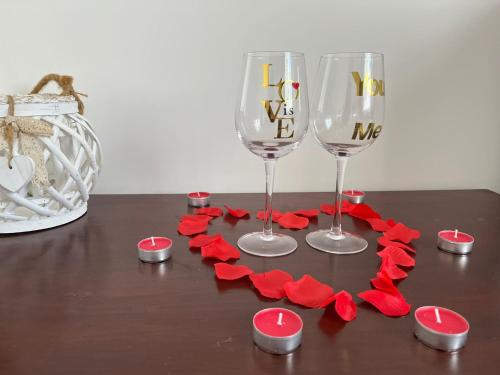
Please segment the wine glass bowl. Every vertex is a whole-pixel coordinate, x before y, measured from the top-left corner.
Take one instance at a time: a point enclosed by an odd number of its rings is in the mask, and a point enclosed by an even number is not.
[[[368,243],[359,236],[341,231],[341,213],[342,191],[346,165],[348,158],[368,148],[379,136],[383,128],[385,101],[384,59],[381,53],[335,53],[322,56],[320,60],[312,103],[311,122],[315,137],[325,150],[334,155],[337,161],[337,176],[335,206],[335,212],[331,229],[315,231],[306,236],[307,243],[314,248],[326,252],[338,254],[351,254],[360,252],[366,249]]]
[[[309,120],[309,111],[305,59],[303,53],[291,52],[251,52],[244,55],[244,66],[240,94],[235,113],[235,124],[238,137],[251,152],[264,159],[266,174],[266,196],[264,226],[263,231],[246,234],[238,240],[238,245],[243,251],[255,255],[269,257],[285,255],[294,251],[297,247],[297,243],[292,237],[272,232],[272,197],[275,163],[278,159],[288,154],[297,148],[307,132]]]

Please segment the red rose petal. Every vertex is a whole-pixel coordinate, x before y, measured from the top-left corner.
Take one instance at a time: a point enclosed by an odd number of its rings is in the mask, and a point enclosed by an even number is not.
[[[189,240],[189,247],[194,248],[200,248],[203,246],[207,245],[212,242],[222,237],[220,234],[210,235],[202,234],[200,234],[195,237]]]
[[[325,214],[329,215],[333,215],[335,213],[335,209],[333,204],[321,204],[320,207],[320,211]],[[342,200],[342,206],[341,213],[350,213],[352,209],[357,205],[353,204],[346,200]]]
[[[235,217],[237,218],[241,218],[250,214],[249,211],[239,208],[233,209],[230,207],[226,205],[224,205],[224,206],[230,215]]]
[[[336,297],[336,295],[334,294],[332,295],[323,302],[320,307],[325,308],[333,302],[335,301]]]
[[[412,229],[408,227],[401,223],[399,223],[384,233],[385,238],[386,236],[390,241],[397,240],[407,243],[411,242],[413,239],[417,239],[420,237],[420,233],[418,230]]]
[[[390,256],[385,256],[383,257],[382,258],[382,263],[380,268],[380,272],[384,273],[386,276],[393,280],[402,279],[407,277],[408,275],[405,271],[401,270],[394,262]]]
[[[319,210],[317,209],[302,209],[300,210],[299,210],[292,212],[294,214],[300,216],[309,217],[307,218],[317,217],[319,214]]]
[[[223,261],[226,261],[230,259],[240,259],[240,252],[236,248],[226,241],[221,237],[206,245],[201,247],[201,254],[203,258],[216,258]]]
[[[260,293],[262,295],[269,298],[278,299],[285,297],[284,285],[293,280],[292,276],[286,272],[281,270],[273,270],[268,272],[256,274],[256,273],[249,275],[250,279],[255,287]]]
[[[381,272],[378,272],[376,278],[370,280],[373,286],[378,290],[386,292],[390,294],[400,294],[399,290],[397,288],[393,283],[391,279],[385,274]]]
[[[410,256],[402,248],[392,246],[388,246],[381,251],[376,254],[381,257],[388,256],[391,258],[396,265],[408,267],[413,267],[415,264],[415,259]]]
[[[279,218],[284,214],[279,211],[280,210],[273,210],[272,215],[272,221],[274,222],[278,222]],[[257,218],[260,220],[264,221],[265,219],[265,211],[258,211],[257,214]]]
[[[396,242],[390,240],[386,237],[382,236],[377,239],[377,241],[380,245],[385,246],[393,246],[398,247],[404,249],[413,253],[416,253],[416,250],[409,246],[402,243]]]
[[[223,262],[214,264],[216,277],[223,280],[236,280],[248,275],[254,274],[254,271],[248,267],[244,265],[231,265]]]
[[[206,215],[183,215],[180,220],[181,221],[199,221],[203,222],[204,221],[208,223],[209,221],[213,219],[213,217]]]
[[[392,228],[391,227],[386,221],[378,218],[368,218],[370,219],[366,219],[366,220],[370,225],[374,231],[380,232],[384,232]]]
[[[392,227],[396,225],[397,223],[393,220],[395,219],[389,219],[386,221],[389,226]]]
[[[372,209],[369,205],[361,203],[361,204],[354,205],[352,209],[349,213],[350,215],[359,219],[365,220],[369,219],[374,218],[380,219],[381,217],[377,212]]]
[[[318,281],[311,276],[306,274],[300,279],[296,281],[287,283],[284,288],[288,299],[297,304],[313,308],[319,308],[323,306],[327,300],[331,299],[334,292],[331,287]]]
[[[406,315],[410,312],[411,305],[407,303],[403,296],[400,294],[391,294],[378,290],[368,290],[357,294],[358,297],[371,304],[386,316],[398,317]]]
[[[337,313],[343,320],[347,321],[351,321],[356,318],[356,305],[353,300],[351,294],[346,291],[342,290],[335,295],[336,296],[335,309]]]
[[[206,231],[208,226],[208,222],[206,221],[186,220],[179,222],[178,228],[178,232],[182,234],[187,236],[204,232]]]
[[[303,229],[307,227],[309,223],[309,222],[308,218],[295,215],[295,214],[289,212],[284,214],[279,218],[278,223],[279,223],[281,227],[291,229]]]
[[[215,207],[203,207],[201,208],[197,208],[195,211],[196,214],[206,215],[214,217],[218,217],[223,215],[223,211],[221,208]]]

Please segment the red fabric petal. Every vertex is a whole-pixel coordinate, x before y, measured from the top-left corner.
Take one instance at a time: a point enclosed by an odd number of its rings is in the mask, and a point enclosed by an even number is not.
[[[284,214],[279,211],[280,210],[273,210],[272,215],[272,221],[274,222],[278,222],[279,218]],[[258,211],[257,214],[257,218],[260,220],[264,221],[265,219],[265,211]]]
[[[300,210],[299,210],[292,212],[294,214],[300,216],[309,217],[307,218],[317,217],[319,214],[319,210],[317,209],[302,209]]]
[[[320,211],[325,214],[329,215],[333,215],[335,213],[335,209],[333,204],[321,204],[320,207]],[[341,213],[350,213],[356,204],[353,204],[346,200],[342,200],[342,206]]]
[[[292,276],[286,272],[281,270],[273,270],[271,271],[257,274],[257,273],[252,274],[249,276],[254,286],[260,293],[262,295],[269,298],[278,299],[285,297],[284,285],[293,280]]]
[[[216,258],[223,261],[226,261],[230,259],[240,259],[240,252],[236,248],[226,241],[221,237],[204,246],[201,247],[201,254],[203,258]]]
[[[189,247],[194,248],[200,248],[203,246],[207,245],[212,242],[222,237],[220,234],[210,235],[202,234],[200,234],[195,237],[189,240]]]
[[[185,220],[184,220],[179,223],[178,228],[178,232],[182,234],[187,236],[204,232],[206,231],[208,226],[208,222],[207,221]]]
[[[193,221],[208,222],[213,219],[213,217],[206,215],[183,215],[180,220],[181,221],[189,221],[187,220]]]
[[[203,207],[201,208],[197,208],[195,211],[196,214],[206,215],[214,217],[218,217],[223,215],[223,211],[221,208],[215,207]]]
[[[223,280],[235,280],[254,273],[254,271],[248,267],[244,265],[231,265],[223,262],[214,264],[216,277]]]
[[[308,218],[295,215],[295,214],[289,212],[284,214],[279,218],[278,223],[279,223],[281,227],[291,229],[303,229],[307,227],[309,223],[309,222]]]
[[[336,297],[336,295],[334,294],[332,295],[323,302],[320,307],[325,308],[333,302],[335,301]]]
[[[351,294],[346,291],[342,290],[336,294],[335,309],[337,313],[343,320],[347,321],[351,321],[356,318],[356,305],[353,300]]]
[[[396,242],[390,240],[386,237],[382,236],[377,239],[377,241],[380,245],[385,246],[393,246],[398,247],[404,249],[413,253],[416,253],[416,250],[409,246],[402,243]]]
[[[311,276],[306,274],[300,279],[296,281],[287,283],[284,288],[288,299],[297,304],[313,308],[318,308],[323,307],[326,301],[332,298],[334,292],[331,287],[318,281]]]
[[[393,220],[395,219],[390,218],[392,219],[389,219],[386,221],[389,226],[392,227],[396,225],[397,223]]]
[[[392,246],[388,246],[381,251],[376,254],[381,257],[388,256],[392,259],[395,264],[400,266],[411,267],[415,266],[415,259],[413,258],[406,252],[402,248]]]
[[[400,294],[391,294],[378,290],[368,290],[357,294],[358,297],[371,304],[386,316],[398,317],[406,315],[410,312],[411,305],[407,303],[403,296]]]
[[[386,276],[393,280],[406,278],[408,275],[405,271],[401,270],[394,262],[390,256],[386,256],[382,257],[382,263],[380,268],[380,272],[384,273]]]
[[[391,279],[385,274],[381,272],[378,272],[376,278],[370,280],[373,286],[374,287],[379,290],[382,291],[386,292],[390,294],[400,294],[399,290],[397,288],[393,283]]]
[[[369,205],[361,203],[361,204],[354,205],[352,209],[349,213],[350,215],[359,219],[365,220],[369,219],[374,218],[380,219],[381,217],[377,212],[372,209]]]
[[[394,227],[384,233],[385,238],[386,236],[390,241],[396,240],[401,241],[405,243],[410,243],[413,239],[417,239],[420,237],[420,233],[418,230],[412,229],[408,227],[401,223],[397,223]]]
[[[224,206],[230,215],[233,216],[237,218],[241,218],[250,214],[249,211],[239,208],[233,209],[230,207],[226,205]]]
[[[371,226],[374,231],[380,232],[384,232],[392,228],[391,227],[386,221],[378,218],[368,218],[370,219],[366,219],[366,220]]]

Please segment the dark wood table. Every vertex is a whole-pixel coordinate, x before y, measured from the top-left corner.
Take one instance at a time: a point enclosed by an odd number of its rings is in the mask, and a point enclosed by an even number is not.
[[[188,238],[176,234],[178,218],[189,210],[183,195],[97,195],[92,197],[88,214],[74,223],[55,229],[29,234],[2,237],[0,252],[0,374],[256,374],[260,373],[313,374],[474,374],[498,374],[500,370],[500,196],[489,190],[467,191],[369,192],[366,201],[385,217],[392,217],[420,230],[423,236],[415,242],[417,265],[399,287],[413,308],[409,316],[390,319],[358,299],[358,318],[346,325],[334,314],[261,298],[245,280],[225,282],[214,279],[212,261],[203,261],[199,253],[188,249]],[[352,256],[335,256],[316,251],[307,246],[304,239],[309,230],[328,227],[331,217],[323,215],[306,230],[289,232],[298,240],[299,248],[294,254],[280,258],[264,259],[243,254],[238,264],[245,264],[260,272],[280,267],[298,278],[307,272],[338,290],[345,289],[354,294],[369,288],[369,279],[374,276],[379,264],[375,234],[365,223],[345,216],[344,228],[361,234],[370,241],[368,251]],[[299,312],[305,322],[303,344],[292,356],[273,356],[262,352],[252,344],[252,316],[260,308],[285,305]],[[453,354],[436,351],[421,344],[413,336],[413,312],[416,307],[430,304],[445,306],[463,314],[471,324],[468,345],[461,351]],[[252,219],[239,221],[226,217],[215,219],[209,233],[221,232],[233,245],[241,234],[259,229],[261,224],[254,216],[263,203],[263,194],[220,194],[213,198],[213,206],[227,204],[252,210]],[[170,236],[174,241],[174,255],[170,262],[154,265],[140,263],[137,258],[136,244],[141,238],[155,234]],[[477,237],[473,253],[465,258],[436,250],[436,235],[439,229],[458,228]],[[333,198],[331,193],[291,193],[275,195],[275,207],[282,210],[317,207]]]

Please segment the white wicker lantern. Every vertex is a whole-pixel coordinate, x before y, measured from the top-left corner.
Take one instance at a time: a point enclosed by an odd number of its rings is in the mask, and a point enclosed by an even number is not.
[[[39,94],[30,95],[0,96],[0,233],[13,233],[26,232],[54,227],[73,221],[86,213],[89,194],[96,183],[96,179],[100,171],[101,149],[99,141],[92,126],[79,112],[80,99],[67,95]]]

